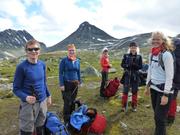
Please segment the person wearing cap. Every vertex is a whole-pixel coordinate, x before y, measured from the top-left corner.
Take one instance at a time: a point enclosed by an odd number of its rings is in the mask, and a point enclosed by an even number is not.
[[[25,48],[27,59],[23,61],[18,65],[17,66],[15,73],[13,84],[13,91],[16,96],[22,101],[20,101],[19,114],[19,121],[20,135],[32,135],[35,130],[37,135],[44,135],[44,124],[46,119],[47,105],[51,105],[51,96],[47,86],[46,79],[46,66],[44,62],[40,60],[38,60],[38,58],[40,54],[40,45],[38,41],[34,39],[32,39],[26,43]]]
[[[132,96],[132,103],[131,101],[132,111],[136,112],[137,102],[138,91],[139,79],[139,69],[143,68],[142,67],[142,59],[141,55],[138,54],[138,47],[136,43],[135,42],[131,42],[129,45],[129,51],[126,55],[125,53],[122,60],[121,66],[124,70],[124,71],[123,75],[121,79],[121,83],[123,84],[123,88],[122,103],[122,111],[127,111],[128,99],[128,93],[131,88]]]
[[[101,72],[102,77],[100,89],[100,96],[103,97],[104,97],[104,93],[105,87],[107,84],[108,78],[108,74],[109,70],[111,67],[111,65],[109,61],[108,48],[104,47],[106,48],[103,48],[101,57],[100,58]]]
[[[68,56],[63,58],[61,61],[59,65],[59,80],[60,90],[61,90],[64,103],[63,110],[63,114],[64,122],[67,123],[69,122],[70,116],[73,110],[75,109],[74,102],[76,98],[78,91],[78,86],[81,82],[80,71],[80,61],[77,57],[76,59],[76,49],[74,44],[70,44],[67,46],[68,50]]]

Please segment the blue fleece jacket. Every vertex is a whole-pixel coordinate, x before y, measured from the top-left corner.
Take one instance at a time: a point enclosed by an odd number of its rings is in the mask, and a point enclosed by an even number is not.
[[[69,59],[67,58],[69,57],[66,57],[62,59],[59,65],[59,78],[60,86],[64,86],[64,82],[67,81],[71,81],[78,80],[81,84],[80,73],[80,61],[81,60],[77,59],[74,61],[73,61]]]
[[[30,95],[35,95],[37,99],[39,102],[43,101],[46,97],[50,96],[50,94],[47,87],[46,82],[46,67],[44,63],[42,61],[38,60],[39,61],[35,64],[31,64],[33,63],[28,62],[28,60],[25,60],[17,66],[14,78],[13,87],[13,91],[15,95],[19,97],[22,101],[26,101],[26,97]]]

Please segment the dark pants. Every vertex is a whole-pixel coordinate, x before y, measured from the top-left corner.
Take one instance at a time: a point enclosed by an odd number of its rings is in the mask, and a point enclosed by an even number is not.
[[[108,72],[102,71],[101,74],[102,74],[102,78],[100,90],[100,96],[103,97],[104,97],[104,92],[106,84],[107,86],[108,76]]]
[[[77,95],[78,87],[78,83],[74,82],[65,82],[65,89],[62,93],[63,99],[64,100],[63,113],[64,122],[67,123],[69,122],[70,116],[73,111],[74,111],[75,107],[75,106],[74,102]]]
[[[162,98],[163,93],[159,92],[155,90],[151,89],[151,97],[152,105],[154,112],[155,128],[155,135],[166,135],[166,126],[165,124],[166,120],[169,107],[169,106],[171,99],[171,95],[169,95],[168,99],[168,103],[165,105],[160,105],[161,101],[161,96]]]

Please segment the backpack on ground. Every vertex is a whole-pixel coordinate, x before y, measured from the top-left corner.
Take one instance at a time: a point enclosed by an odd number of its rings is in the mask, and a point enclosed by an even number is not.
[[[57,115],[51,112],[47,112],[47,117],[45,125],[45,129],[46,135],[70,135],[70,134],[66,128],[66,127],[60,120]]]
[[[106,97],[110,97],[115,95],[120,85],[120,81],[116,76],[114,79],[110,80],[107,86],[104,91],[104,96]]]
[[[97,114],[89,129],[89,133],[101,134],[104,133],[104,132],[106,128],[107,122],[105,116],[100,114]]]

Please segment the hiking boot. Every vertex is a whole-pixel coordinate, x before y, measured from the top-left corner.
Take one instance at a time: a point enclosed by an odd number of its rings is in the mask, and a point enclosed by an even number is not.
[[[168,116],[166,121],[166,125],[169,126],[170,126],[174,123],[175,117],[172,116]]]
[[[137,112],[137,110],[134,106],[134,108],[132,108],[132,112]]]
[[[126,108],[124,106],[122,109],[121,107],[121,112],[125,112],[126,110]]]

